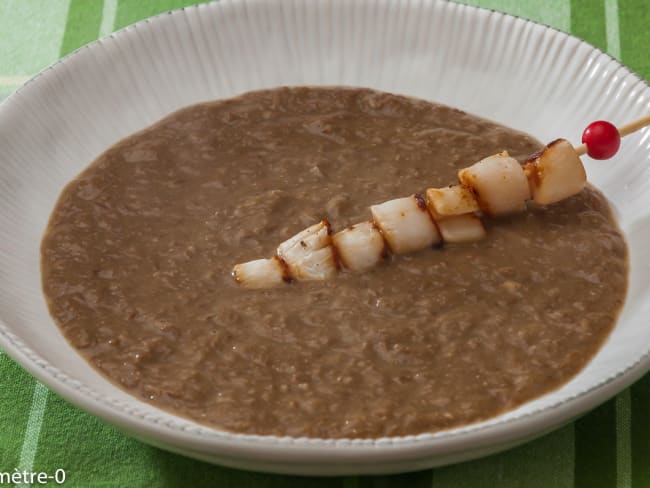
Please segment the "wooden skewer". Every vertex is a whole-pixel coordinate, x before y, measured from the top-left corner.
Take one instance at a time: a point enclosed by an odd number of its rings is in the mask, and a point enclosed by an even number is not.
[[[623,137],[629,134],[637,131],[642,128],[650,125],[650,115],[642,117],[637,120],[627,124],[618,129],[620,135]]]
[[[624,125],[617,129],[621,137],[624,137],[645,127],[650,125],[650,115],[646,115],[630,123]],[[587,153],[587,144],[583,144],[574,148],[579,157]]]

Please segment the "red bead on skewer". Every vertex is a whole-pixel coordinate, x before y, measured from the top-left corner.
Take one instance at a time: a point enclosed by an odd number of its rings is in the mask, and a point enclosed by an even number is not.
[[[593,122],[583,131],[582,140],[583,144],[575,148],[578,155],[588,154],[591,158],[603,160],[613,157],[617,152],[620,146],[621,138],[642,128],[650,125],[650,115],[649,115],[618,128],[609,122],[601,120]]]
[[[609,122],[601,120],[590,123],[582,134],[582,142],[586,144],[587,148],[587,154],[591,157],[599,160],[608,159],[616,154],[620,146],[621,138],[617,128]]]

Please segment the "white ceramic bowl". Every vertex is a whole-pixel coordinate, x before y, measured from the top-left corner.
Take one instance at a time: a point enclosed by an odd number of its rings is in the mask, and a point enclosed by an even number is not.
[[[602,189],[614,206],[630,246],[631,271],[629,295],[615,331],[587,368],[562,388],[489,421],[437,434],[372,440],[321,440],[235,435],[210,429],[161,411],[124,393],[95,372],[67,343],[48,314],[40,286],[39,245],[49,215],[63,186],[104,150],[123,137],[188,104],[236,95],[249,90],[282,85],[344,85],[365,86],[445,103],[526,131],[545,141],[564,135],[576,142],[586,124],[599,117],[621,124],[650,111],[650,87],[620,64],[584,42],[544,26],[486,10],[426,0],[403,1],[339,0],[227,0],[168,13],[128,28],[85,47],[42,72],[0,105],[0,163],[2,168],[0,206],[0,346],[42,382],[73,403],[149,443],[201,459],[241,468],[307,474],[381,473],[419,469],[479,456],[517,444],[559,426],[617,393],[649,370],[650,315],[650,134],[648,130],[626,138],[616,159],[606,162],[587,161],[589,180]]]

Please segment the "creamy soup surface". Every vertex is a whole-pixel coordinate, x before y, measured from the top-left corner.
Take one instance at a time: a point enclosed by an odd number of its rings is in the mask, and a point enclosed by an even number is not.
[[[584,367],[610,333],[625,297],[627,282],[627,248],[602,194],[590,187],[561,203],[501,219],[485,219],[488,235],[482,242],[425,250],[408,256],[392,257],[374,270],[362,274],[342,273],[331,281],[292,284],[266,290],[241,289],[230,275],[233,264],[272,255],[277,244],[325,217],[335,230],[370,218],[369,205],[456,182],[456,170],[504,149],[520,160],[542,147],[534,138],[449,107],[365,89],[335,88],[280,88],[185,108],[110,148],[64,189],[42,242],[42,285],[53,317],[70,343],[98,370],[123,389],[152,404],[207,425],[234,432],[331,438],[369,438],[433,432],[490,418],[562,385]]]

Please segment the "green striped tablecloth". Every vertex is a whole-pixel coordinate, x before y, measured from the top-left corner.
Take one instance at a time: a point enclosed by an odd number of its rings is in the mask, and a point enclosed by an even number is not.
[[[433,470],[393,476],[330,478],[303,478],[245,472],[210,465],[165,452],[130,439],[97,419],[78,410],[34,380],[0,351],[0,473],[26,470],[54,475],[58,468],[66,471],[66,486],[180,487],[213,486],[241,487],[294,486],[377,487],[575,487],[617,487],[650,488],[650,374],[620,395],[574,423],[526,445],[488,458]],[[0,0],[0,98],[5,97],[29,77],[60,57],[88,42],[141,19],[169,9],[192,4],[189,0]],[[537,20],[581,37],[618,58],[646,79],[650,78],[650,0],[476,0],[469,2]]]

